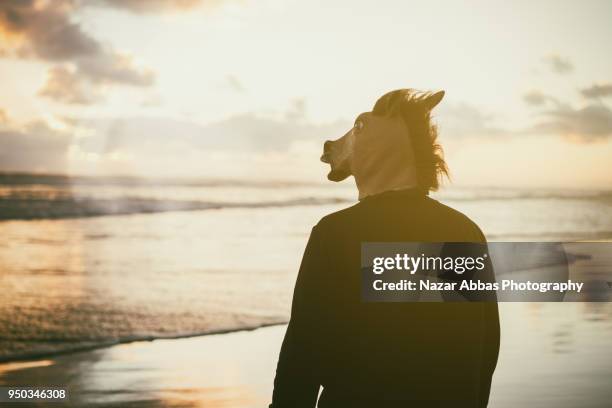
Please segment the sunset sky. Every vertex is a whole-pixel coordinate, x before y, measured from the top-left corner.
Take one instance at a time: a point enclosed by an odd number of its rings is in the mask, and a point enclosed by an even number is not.
[[[318,160],[322,140],[340,137],[359,113],[369,110],[377,98],[389,90],[405,87],[447,91],[435,114],[455,185],[612,188],[612,54],[610,50],[612,1],[402,1],[150,0],[60,0],[48,1],[4,0],[0,2],[0,170],[106,175],[175,176],[322,181],[327,170]]]

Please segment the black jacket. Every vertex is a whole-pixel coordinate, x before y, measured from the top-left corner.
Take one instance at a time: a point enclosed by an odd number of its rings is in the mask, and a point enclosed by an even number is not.
[[[486,242],[482,232],[468,217],[430,198],[416,189],[382,193],[363,200],[354,206],[326,216],[313,228],[305,251],[295,287],[290,320],[280,353],[274,385],[272,408],[315,407],[320,385],[324,388],[318,402],[319,407],[484,407],[488,404],[491,381],[499,350],[499,320],[496,302],[383,303],[365,303],[361,301],[360,256],[361,242],[404,241],[431,242]]]

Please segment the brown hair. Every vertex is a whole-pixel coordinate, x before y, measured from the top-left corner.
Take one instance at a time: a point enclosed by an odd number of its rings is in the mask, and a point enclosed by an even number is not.
[[[431,123],[431,114],[426,102],[432,94],[425,92],[419,92],[412,89],[399,89],[387,93],[378,99],[372,111],[373,115],[400,115],[404,121],[408,129],[415,155],[418,186],[426,191],[434,191],[438,189],[442,176],[449,176],[441,145],[437,141],[437,127]]]

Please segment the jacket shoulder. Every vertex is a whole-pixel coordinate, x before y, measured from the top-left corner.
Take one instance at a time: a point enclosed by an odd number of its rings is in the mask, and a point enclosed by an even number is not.
[[[354,217],[358,211],[360,203],[357,203],[349,207],[333,212],[322,217],[319,221],[314,228],[322,230],[325,229],[332,228],[346,222],[350,222]]]
[[[483,241],[485,240],[485,236],[479,226],[469,217],[463,213],[457,210],[434,199],[429,199],[434,207],[434,211],[439,219],[449,225],[449,227],[453,227],[470,233],[474,240]]]

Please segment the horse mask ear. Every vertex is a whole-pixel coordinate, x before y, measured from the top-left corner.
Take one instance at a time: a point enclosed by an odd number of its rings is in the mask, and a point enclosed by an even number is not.
[[[432,94],[425,99],[422,102],[427,111],[431,111],[434,107],[438,105],[439,103],[443,98],[445,94],[445,91],[441,90]]]

